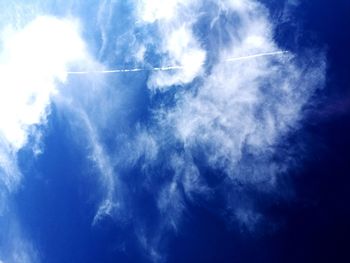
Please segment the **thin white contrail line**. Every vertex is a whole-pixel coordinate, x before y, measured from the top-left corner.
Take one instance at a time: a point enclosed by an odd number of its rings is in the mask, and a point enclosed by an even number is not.
[[[288,51],[275,51],[273,52],[260,53],[258,54],[250,55],[238,57],[226,59],[225,62],[232,62],[242,60],[255,58],[267,56],[271,56],[282,55],[288,53]]]
[[[142,68],[120,69],[103,70],[81,71],[71,71],[65,72],[70,75],[89,74],[99,74],[120,73],[136,72],[149,71],[169,71],[174,70],[183,69],[186,67],[184,66],[166,66],[168,67],[164,67]],[[230,58],[225,60],[224,62],[233,62],[243,60],[250,59],[267,56],[274,56],[281,55],[289,53],[288,51],[275,51],[273,52],[268,52],[251,55],[236,57]],[[204,63],[200,64],[204,66]]]

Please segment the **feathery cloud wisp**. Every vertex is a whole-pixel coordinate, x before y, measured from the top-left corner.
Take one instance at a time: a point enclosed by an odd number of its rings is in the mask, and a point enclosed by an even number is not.
[[[205,199],[215,194],[225,196],[224,201],[226,208],[231,211],[232,219],[239,222],[249,230],[253,230],[263,216],[257,211],[253,201],[239,203],[236,196],[249,200],[244,186],[257,191],[276,191],[278,177],[289,169],[288,156],[281,156],[278,150],[278,145],[283,144],[283,139],[298,128],[303,117],[303,109],[316,89],[323,87],[325,63],[322,55],[312,61],[307,58],[280,49],[274,38],[274,22],[270,17],[268,11],[260,2],[252,0],[193,1],[179,0],[168,2],[168,5],[156,5],[157,1],[136,1],[136,18],[138,30],[152,27],[154,34],[138,45],[152,49],[161,59],[161,68],[170,65],[180,65],[176,71],[151,71],[148,80],[148,87],[151,91],[152,114],[151,123],[147,123],[147,128],[142,129],[142,136],[154,141],[155,145],[141,154],[131,149],[141,149],[136,136],[131,138],[128,144],[133,145],[127,155],[134,157],[144,164],[141,173],[147,173],[147,167],[157,167],[157,173],[148,176],[146,180],[157,181],[154,177],[166,177],[166,183],[159,188],[153,188],[156,204],[160,214],[159,220],[160,232],[172,229],[176,231],[183,213],[186,209],[185,201],[192,200],[192,196],[198,195]],[[212,176],[220,176],[219,184],[212,188],[206,174],[200,171],[204,165]],[[159,98],[172,102],[169,106]],[[150,251],[154,251],[155,244],[150,244]],[[206,8],[210,7],[211,12],[201,12]],[[280,161],[276,161],[275,155],[280,155]],[[155,93],[157,98],[153,102],[152,97]],[[149,238],[156,241],[161,238]],[[158,151],[155,157],[154,148]]]

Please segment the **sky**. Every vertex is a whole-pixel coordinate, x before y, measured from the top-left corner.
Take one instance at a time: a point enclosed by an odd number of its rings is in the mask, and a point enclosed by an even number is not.
[[[0,2],[0,263],[111,262],[271,262],[349,262],[350,215],[348,189],[350,185],[350,130],[349,53],[350,35],[345,32],[350,25],[348,1],[312,0],[75,0],[16,0]]]

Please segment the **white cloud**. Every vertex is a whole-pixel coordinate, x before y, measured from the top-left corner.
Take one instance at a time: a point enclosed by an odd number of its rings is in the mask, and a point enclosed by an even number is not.
[[[196,7],[198,1],[177,0],[175,1],[161,1],[157,0],[151,1],[139,0],[137,8],[137,18],[142,22],[146,24],[151,23],[156,23],[159,31],[159,36],[158,34],[152,43],[157,43],[159,49],[158,51],[164,58],[160,67],[177,66],[183,67],[182,69],[172,72],[167,72],[161,71],[153,74],[147,85],[152,89],[164,89],[176,84],[186,84],[191,82],[200,74],[206,58],[206,52],[200,45],[193,33],[192,26],[196,19],[195,14],[191,13],[192,8]],[[158,44],[159,39],[161,40]]]
[[[322,86],[323,72],[323,61],[308,68],[290,54],[275,56],[252,57],[246,60],[227,62],[230,58],[244,56],[278,50],[278,46],[273,39],[272,24],[268,19],[268,15],[265,9],[255,1],[222,1],[227,11],[238,14],[238,26],[228,26],[233,33],[229,45],[223,46],[220,50],[218,63],[214,65],[210,73],[203,77],[203,84],[196,93],[186,93],[178,98],[176,106],[166,112],[160,112],[164,123],[173,127],[176,136],[185,146],[190,151],[201,149],[204,153],[210,165],[216,168],[224,169],[229,177],[238,177],[243,180],[251,175],[237,173],[237,166],[247,150],[252,155],[270,154],[274,145],[296,125],[302,114],[301,110],[316,87]],[[265,179],[265,171],[261,171],[260,179]],[[180,79],[171,84],[182,84]]]
[[[248,185],[262,191],[275,189],[278,175],[284,172],[288,164],[275,162],[272,157],[277,154],[276,147],[284,137],[297,128],[303,114],[302,109],[316,88],[323,86],[324,62],[321,55],[311,63],[304,58],[290,52],[260,55],[281,50],[274,39],[274,22],[270,20],[268,12],[259,2],[250,0],[194,1],[185,0],[167,1],[155,1],[137,0],[136,25],[119,38],[121,50],[127,45],[132,51],[130,57],[138,64],[142,62],[147,65],[150,61],[143,61],[155,48],[155,55],[160,57],[159,65],[150,65],[158,67],[180,66],[184,68],[171,71],[151,72],[147,84],[150,91],[162,91],[165,98],[170,86],[190,84],[196,77],[200,80],[195,88],[190,86],[175,95],[174,104],[169,107],[165,101],[152,102],[152,117],[146,125],[133,125],[129,135],[121,136],[119,130],[115,132],[119,144],[115,153],[109,153],[103,137],[108,126],[117,119],[116,109],[126,112],[130,109],[119,109],[120,100],[135,99],[121,96],[110,89],[103,90],[104,82],[92,91],[73,94],[71,109],[76,108],[86,137],[90,150],[90,155],[101,177],[101,184],[104,190],[104,198],[100,203],[93,223],[97,223],[105,216],[130,217],[137,230],[145,228],[143,218],[133,218],[135,206],[134,201],[126,195],[147,190],[151,192],[159,213],[158,231],[152,237],[148,232],[136,231],[140,241],[154,261],[162,260],[159,245],[163,233],[170,230],[177,231],[188,202],[196,202],[198,196],[206,200],[217,194],[226,198],[224,204],[241,226],[253,231],[264,216],[254,210],[254,202],[248,207],[237,203],[236,187],[241,189]],[[106,52],[106,46],[111,39],[106,35],[115,16],[113,1],[103,1],[99,13],[99,23],[103,40],[101,54]],[[205,174],[201,174],[200,164],[213,171],[213,176],[219,176],[217,185],[210,187]],[[140,168],[143,178],[134,179],[139,183],[147,185],[130,186],[128,171]],[[209,20],[209,27],[203,40],[198,35],[198,25],[203,17]],[[113,75],[113,90],[127,86]],[[148,33],[142,41],[135,36],[135,31]],[[100,102],[102,96],[110,96],[114,102]],[[210,4],[211,11],[206,14],[203,7]],[[78,104],[79,99],[89,101],[83,105]],[[245,56],[245,60],[231,59]],[[128,119],[129,113],[123,113]],[[96,109],[91,110],[93,104]]]
[[[132,142],[127,144],[124,150],[127,153],[124,153],[128,161],[128,165],[134,166],[136,163],[140,158],[144,158],[145,162],[148,163],[152,162],[157,160],[158,156],[158,145],[156,139],[153,135],[149,134],[146,130],[141,130],[139,127],[136,137],[132,139]],[[132,152],[131,156],[130,152]]]
[[[118,186],[116,181],[117,177],[115,173],[112,165],[108,155],[105,151],[103,145],[99,142],[98,134],[86,113],[81,111],[79,115],[82,119],[82,123],[85,123],[85,128],[91,149],[91,157],[93,162],[97,165],[97,169],[101,177],[101,184],[104,189],[105,195],[102,202],[99,206],[96,214],[93,220],[92,224],[94,225],[105,216],[111,216],[116,213],[118,208],[120,208],[120,204],[121,200],[115,200],[115,190]]]
[[[137,0],[137,9],[138,15],[140,20],[144,22],[151,23],[161,20],[166,22],[173,19],[178,13],[178,9],[180,5],[184,3],[188,3],[190,1],[178,0],[173,1],[169,0],[142,0]]]
[[[20,173],[17,166],[16,159],[16,155],[12,150],[8,142],[2,140],[0,144],[0,173],[1,175],[0,186],[3,185],[4,186],[6,190],[11,192],[18,185],[20,178]]]
[[[166,29],[162,37],[163,39],[162,51],[168,56],[163,63],[166,65],[179,66],[183,68],[175,72],[166,72],[162,71],[153,74],[148,83],[149,87],[153,89],[158,88],[165,88],[177,84],[186,84],[192,82],[195,77],[200,73],[206,57],[205,51],[200,46],[198,42],[193,35],[190,25],[182,25],[170,30]]]
[[[12,201],[8,198],[6,198],[7,207],[5,213],[0,212],[0,226],[1,230],[0,243],[0,262],[9,263],[36,263],[40,262],[40,255],[36,249],[19,224],[19,220],[10,208],[13,205],[9,203]]]
[[[29,138],[33,137],[34,141],[41,137],[39,126],[45,124],[49,113],[52,97],[59,93],[57,82],[65,83],[67,76],[67,72],[70,66],[78,65],[83,62],[88,63],[89,59],[86,51],[84,42],[80,36],[78,22],[41,15],[23,27],[9,25],[1,32],[0,39],[0,151],[0,216],[14,222],[12,207],[9,202],[11,194],[17,187],[20,182],[21,174],[17,164],[17,153],[28,144]],[[9,246],[0,247],[0,251],[5,255],[5,262],[22,262],[26,263],[38,261],[35,250],[31,244],[21,234],[20,227],[14,224],[6,242]],[[34,155],[38,152],[34,145]]]
[[[31,243],[27,241],[20,237],[18,237],[15,244],[13,244],[13,249],[12,247],[11,256],[4,262],[23,263],[38,263],[39,261],[38,253]]]
[[[287,165],[273,160],[273,156],[278,154],[276,147],[291,132],[296,131],[303,116],[302,109],[308,102],[315,89],[323,87],[325,63],[321,55],[311,63],[309,59],[281,50],[274,39],[274,23],[270,19],[267,9],[257,1],[249,0],[224,0],[213,3],[215,12],[210,17],[210,29],[207,33],[217,54],[208,71],[204,73],[202,68],[208,55],[213,50],[205,50],[200,38],[194,33],[196,24],[201,18],[200,8],[208,3],[204,1],[172,1],[163,6],[152,2],[147,6],[145,1],[139,1],[138,18],[146,27],[150,22],[157,27],[159,34],[155,38],[153,44],[159,48],[158,52],[163,56],[162,65],[183,65],[185,70],[152,73],[148,81],[148,87],[152,90],[164,90],[171,85],[184,85],[199,77],[200,82],[195,89],[183,90],[176,94],[174,106],[168,107],[161,103],[153,109],[156,121],[149,131],[149,136],[154,138],[159,152],[165,151],[168,156],[157,155],[156,159],[145,160],[150,163],[161,163],[167,170],[170,166],[174,173],[167,173],[168,181],[159,192],[157,204],[162,217],[172,229],[176,230],[186,207],[184,200],[185,195],[190,201],[192,195],[199,194],[205,198],[220,191],[234,192],[237,185],[243,188],[247,185],[262,191],[274,189],[279,174],[284,173]],[[244,226],[253,229],[262,216],[255,212],[253,204],[248,210],[231,199],[233,195],[220,193],[226,196],[227,209],[232,209],[235,217]],[[201,173],[193,160],[200,155],[200,163],[217,172],[226,180],[221,180],[225,190],[212,189],[207,185],[205,176]],[[256,55],[278,51],[273,55]],[[130,151],[130,155],[138,157],[139,155]],[[247,59],[231,59],[243,56]],[[175,147],[179,153],[173,155]]]
[[[84,43],[78,33],[78,27],[75,22],[48,17],[39,17],[19,31],[15,31],[8,29],[2,36],[2,49],[0,57],[0,67],[1,77],[0,82],[1,88],[0,93],[0,132],[1,136],[15,152],[22,148],[26,143],[32,127],[45,121],[50,103],[50,97],[57,92],[55,81],[65,81],[67,68],[69,64],[84,59],[85,53]]]
[[[236,200],[245,185],[262,191],[274,189],[279,174],[284,172],[287,164],[274,161],[272,157],[277,153],[276,146],[298,126],[303,114],[302,109],[316,88],[323,85],[324,63],[321,56],[312,64],[296,54],[286,53],[273,55],[255,56],[281,50],[274,39],[274,23],[270,20],[268,12],[259,2],[251,0],[194,1],[179,0],[175,1],[151,1],[141,0],[137,2],[136,25],[119,38],[121,50],[127,45],[132,51],[130,57],[140,63],[148,64],[147,56],[154,51],[161,59],[156,67],[183,66],[179,70],[151,72],[147,84],[150,91],[162,91],[165,99],[169,98],[166,93],[171,86],[189,84],[196,78],[200,79],[195,88],[190,86],[175,95],[174,105],[168,106],[166,101],[153,101],[152,116],[145,126],[131,124],[132,129],[126,128],[128,135],[122,136],[120,130],[114,132],[119,143],[115,153],[109,153],[104,135],[111,131],[105,126],[124,127],[124,123],[113,125],[121,115],[116,114],[116,109],[123,111],[126,120],[130,115],[129,109],[120,109],[121,102],[136,97],[125,97],[113,91],[122,87],[129,88],[114,75],[111,89],[102,89],[106,83],[101,83],[89,91],[85,87],[71,94],[72,100],[70,107],[77,109],[78,121],[87,140],[91,159],[96,165],[104,192],[103,199],[99,204],[93,223],[98,223],[106,216],[130,218],[141,243],[155,262],[161,260],[160,243],[168,230],[177,231],[187,208],[187,202],[196,202],[198,196],[206,200],[217,194],[225,197],[224,204],[231,212],[233,220],[237,220],[242,227],[252,231],[258,226],[263,216],[254,210],[254,201],[247,207]],[[160,216],[155,216],[158,227],[153,234],[139,230],[147,228],[146,221],[140,218],[133,198],[126,195],[141,195],[141,191],[150,191]],[[112,39],[107,36],[115,15],[113,1],[103,1],[99,13],[99,24],[103,40],[100,53],[106,53],[106,47]],[[213,170],[213,176],[218,176],[216,185],[212,187],[200,170],[200,165]],[[198,35],[198,22],[207,15],[210,25],[203,40]],[[128,172],[140,169],[140,179],[128,178]],[[202,13],[203,7],[209,3],[212,10],[207,14]],[[136,31],[148,34],[141,40],[134,35]],[[112,100],[102,103],[104,96],[109,96]],[[242,61],[232,58],[245,57]],[[133,185],[134,180],[141,185]]]
[[[16,163],[16,153],[27,143],[29,136],[38,137],[40,132],[36,126],[45,123],[49,110],[51,99],[58,92],[56,81],[65,82],[69,65],[88,60],[84,44],[79,34],[79,27],[76,21],[58,19],[53,17],[41,16],[20,29],[15,30],[9,26],[1,33],[0,70],[1,75],[0,82],[0,154],[0,165],[5,178],[3,181],[9,190],[18,183],[20,175]]]
[[[101,47],[99,53],[99,58],[102,58],[103,55],[106,50],[107,46],[110,41],[108,32],[111,26],[111,19],[113,15],[114,8],[117,1],[113,0],[103,0],[99,6],[98,8],[97,17],[97,22],[99,26],[101,37],[102,42]]]
[[[250,232],[252,232],[257,229],[256,228],[259,223],[260,219],[261,221],[262,216],[254,211],[240,208],[236,208],[235,211],[235,216],[239,223],[242,227]]]

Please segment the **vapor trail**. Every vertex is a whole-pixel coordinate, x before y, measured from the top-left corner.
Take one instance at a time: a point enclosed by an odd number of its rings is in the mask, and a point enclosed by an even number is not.
[[[231,62],[243,60],[256,58],[260,57],[269,56],[273,56],[286,54],[289,52],[287,51],[275,51],[273,52],[268,52],[262,53],[251,55],[244,56],[231,58],[225,60],[225,62]]]
[[[169,71],[173,70],[184,69],[185,67],[186,66],[182,66],[178,65],[178,66],[157,67],[149,68],[142,68],[120,69],[103,70],[81,71],[71,71],[65,72],[70,75],[89,74],[99,74],[120,73],[136,72],[149,71]],[[271,56],[283,55],[289,53],[288,51],[275,51],[273,52],[268,52],[250,55],[237,57],[230,58],[225,60],[224,62],[233,62],[242,60],[258,58],[258,57]],[[204,66],[204,63],[200,64]]]

